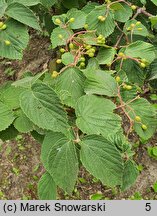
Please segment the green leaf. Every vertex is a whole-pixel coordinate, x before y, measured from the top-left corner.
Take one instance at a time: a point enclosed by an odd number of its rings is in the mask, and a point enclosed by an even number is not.
[[[97,59],[100,65],[107,64],[111,64],[113,60],[116,53],[116,49],[112,48],[100,48],[99,53],[98,51]]]
[[[77,101],[84,93],[84,84],[85,78],[83,74],[79,69],[73,67],[66,69],[58,78],[58,80],[56,86],[56,90],[58,94],[60,97],[61,101],[63,101],[63,103],[71,107],[75,107]]]
[[[69,37],[73,34],[72,31],[65,29],[63,29],[59,27],[58,27],[54,29],[51,35],[51,39],[52,47],[53,49],[57,47],[58,46],[66,45],[66,43]],[[62,39],[60,38],[59,37],[60,34],[62,37]]]
[[[78,8],[79,7],[79,3],[78,0],[68,1],[70,0],[63,0],[62,3],[63,4],[65,8],[69,9],[74,8]]]
[[[125,162],[124,167],[123,179],[122,188],[121,186],[122,191],[124,191],[134,184],[137,178],[139,173],[136,167],[136,165],[133,161],[129,160]]]
[[[135,26],[133,31],[133,35],[140,35],[145,37],[149,36],[149,32],[145,26],[141,23],[142,24],[136,25],[136,23],[139,21],[135,20],[130,20],[126,22],[124,28],[124,32],[129,35],[131,34],[129,30],[127,33],[127,28],[130,27],[131,24],[135,24]],[[143,30],[138,30],[141,29]]]
[[[141,119],[141,123],[135,121],[134,124],[134,128],[136,132],[142,139],[147,140],[153,135],[157,128],[157,121],[156,114],[155,110],[147,100],[143,98],[139,98],[141,99],[138,99],[129,104],[129,105],[131,108],[132,109],[127,109],[131,118],[134,120],[135,119],[135,115],[140,117]],[[147,130],[143,130],[141,126],[143,124],[144,124],[147,126]]]
[[[14,126],[18,131],[22,133],[26,133],[32,131],[33,129],[33,124],[21,110],[17,112],[18,117],[17,117],[14,122]]]
[[[132,11],[131,7],[124,3],[115,3],[111,5],[111,9],[114,10],[114,14],[115,20],[119,21],[120,22],[126,22],[132,15]]]
[[[100,179],[103,184],[112,187],[117,185],[121,185],[122,180],[123,168],[123,164],[121,156],[119,152],[113,144],[104,138],[100,136],[92,135],[88,136],[86,136],[80,143],[81,147],[81,151],[80,154],[81,160],[85,168],[93,175],[98,179]]]
[[[114,78],[110,75],[109,71],[105,71],[97,69],[98,70],[93,70],[90,68],[86,70],[85,71],[84,73],[87,78],[87,80],[85,82],[85,92],[88,94],[95,94],[104,95],[112,97],[117,95],[117,84]]]
[[[78,169],[78,161],[76,152],[75,145],[72,141],[67,138],[62,134],[61,133],[57,133],[49,132],[46,136],[43,143],[42,148],[42,159],[44,163],[44,166],[49,169],[48,170],[52,176],[57,185],[66,191],[66,192],[71,193],[74,187],[75,183],[77,179]]]
[[[82,9],[83,12],[87,14],[88,14],[94,9],[95,9],[96,6],[99,6],[99,4],[95,2],[87,2],[87,3]]]
[[[102,34],[105,37],[107,37],[112,34],[115,28],[114,17],[113,13],[111,11],[109,12],[107,17],[105,21],[103,22],[99,21],[98,17],[100,16],[104,16],[106,12],[106,8],[103,4],[103,6],[99,6],[97,7],[89,13],[86,20],[86,24],[88,24],[89,28],[89,30],[96,30],[98,34]]]
[[[67,16],[67,17],[70,21],[70,18],[74,18],[75,20],[74,22],[70,24],[70,28],[72,29],[76,29],[83,28],[85,24],[86,20],[86,14],[83,12],[75,8],[72,8],[72,9],[68,11]]]
[[[78,127],[85,133],[90,135],[91,134],[101,134],[105,137],[112,133],[115,133],[120,130],[121,126],[121,118],[117,115],[113,113],[113,110],[117,107],[110,100],[92,95],[85,95],[87,96],[82,96],[78,101],[77,103],[75,113],[76,111],[77,118],[76,122]]]
[[[152,1],[157,7],[157,0],[151,0]]]
[[[45,7],[49,9],[50,8],[56,3],[57,3],[57,0],[40,0],[41,4]]]
[[[0,0],[0,18],[3,17],[4,14],[7,7],[7,2],[6,4],[5,0]]]
[[[29,76],[16,81],[13,83],[12,84],[13,86],[18,87],[27,88],[31,88],[32,85],[38,81],[41,82],[39,80],[45,72],[45,71],[41,73],[36,74],[38,75],[33,76]]]
[[[138,63],[129,59],[126,59],[123,63],[122,69],[121,73],[122,72],[124,71],[126,74],[129,82],[135,83],[136,84],[143,85],[146,78],[146,74],[144,70],[142,69]]]
[[[68,65],[74,63],[74,56],[69,52],[67,52],[63,54],[62,57],[62,62],[64,65]]]
[[[33,130],[32,132],[31,130],[31,134],[34,139],[41,144],[42,144],[45,136],[38,133],[37,131]]]
[[[21,107],[26,116],[35,124],[41,128],[44,129],[56,131],[62,131],[64,132],[68,126],[67,121],[67,117],[58,97],[54,91],[54,90],[44,84],[40,83],[35,83],[37,84],[32,85],[31,89],[26,91],[21,94],[20,101]]]
[[[50,174],[47,172],[45,173],[44,173],[40,180],[38,184],[38,195],[41,201],[42,200],[56,200],[56,186],[54,181]]]
[[[0,131],[0,139],[3,141],[11,140],[15,138],[18,134],[19,133],[15,128],[13,125],[10,125],[8,128],[2,131]]]
[[[26,6],[31,6],[36,5],[40,3],[40,0],[7,0],[8,5],[9,4],[17,2],[18,3],[22,4]]]
[[[5,104],[11,109],[18,109],[16,108],[20,107],[20,103],[19,99],[20,95],[24,90],[21,88],[17,88],[11,85],[11,83],[6,83],[8,84],[5,84],[3,88],[0,91],[0,101],[1,101]]]
[[[125,53],[126,55],[134,58],[146,59],[147,61],[147,62],[151,63],[155,58],[155,50],[153,45],[149,43],[141,41],[137,41],[131,44],[126,48]]]
[[[9,107],[1,102],[0,103],[0,131],[2,131],[9,127],[12,123],[15,118],[12,111],[8,108]]]
[[[2,31],[0,31],[0,56],[3,57],[11,59],[22,59],[23,55],[23,50],[26,48],[29,41],[29,37],[27,29],[24,25],[12,19],[8,19],[5,24],[7,25],[7,29]],[[12,43],[8,46],[6,46],[5,41],[5,40],[8,40]]]
[[[32,10],[31,10],[27,7],[21,4],[17,3],[13,3],[11,4],[7,7],[7,8],[5,12],[6,15],[18,21],[35,29],[40,30],[42,29],[40,27],[38,21]]]

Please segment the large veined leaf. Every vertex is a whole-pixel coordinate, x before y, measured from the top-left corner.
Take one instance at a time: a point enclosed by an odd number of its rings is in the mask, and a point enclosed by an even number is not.
[[[136,180],[139,173],[136,167],[136,165],[133,161],[129,160],[125,162],[124,167],[123,179],[122,188],[121,186],[122,191],[123,191],[127,189],[134,184]]]
[[[10,4],[14,2],[16,2],[22,4],[26,6],[31,6],[36,5],[40,3],[40,0],[7,0],[7,3]]]
[[[146,140],[148,139],[153,135],[157,128],[157,121],[155,109],[152,106],[146,99],[142,98],[140,98],[129,104],[129,105],[131,108],[132,109],[127,108],[128,111],[130,116],[134,121],[135,117],[135,116],[139,116],[141,119],[141,123],[135,121],[134,124],[134,128],[137,133],[142,139]],[[147,126],[147,130],[143,130],[141,126],[143,124],[144,124]]]
[[[111,5],[111,9],[114,10],[114,16],[117,21],[122,22],[126,22],[132,15],[132,11],[131,7],[124,3],[115,3]]]
[[[15,118],[12,111],[8,108],[9,107],[1,102],[0,103],[0,131],[2,131],[9,127],[12,123]]]
[[[89,13],[87,17],[86,22],[88,24],[89,28],[89,30],[96,30],[98,34],[102,34],[104,37],[108,37],[109,35],[113,33],[115,26],[114,20],[114,16],[112,12],[110,11],[107,16],[105,21],[103,22],[99,21],[98,17],[101,16],[105,16],[106,11],[106,7],[103,5],[104,6],[99,6],[97,7]]]
[[[144,59],[148,60],[146,61],[150,63],[155,59],[155,50],[153,45],[149,43],[141,41],[137,41],[131,44],[126,48],[125,53],[128,56],[138,58]]]
[[[44,84],[40,83],[35,83],[37,84],[32,85],[31,89],[26,91],[21,94],[20,101],[21,107],[26,116],[35,124],[41,128],[49,130],[58,131],[66,131],[67,126],[68,128],[66,114],[62,106],[58,97],[54,91],[54,90]]]
[[[31,10],[27,7],[23,5],[16,2],[11,4],[7,7],[7,8],[5,12],[5,14],[14,19],[18,21],[35,29],[39,30],[41,29],[39,25],[38,21],[32,10]]]
[[[110,186],[121,185],[122,181],[123,169],[123,164],[121,156],[119,152],[116,148],[115,145],[110,142],[104,138],[100,136],[94,135],[89,135],[91,136],[87,136],[80,142],[81,146],[81,150],[80,154],[81,160],[85,168],[93,175],[97,178],[101,180],[104,185]]]
[[[23,50],[27,47],[29,41],[29,37],[27,29],[24,25],[12,19],[8,19],[5,24],[7,25],[7,29],[0,31],[0,56],[3,57],[11,59],[22,59],[23,54]],[[12,43],[8,46],[6,46],[5,41],[5,40],[8,40]]]
[[[67,14],[68,19],[73,18],[75,19],[73,23],[70,24],[70,26],[72,29],[76,29],[83,28],[85,24],[86,20],[86,15],[83,11],[79,10],[75,9],[77,8],[72,8],[74,9],[69,10]]]
[[[94,70],[91,68],[88,69],[84,71],[86,72],[84,73],[87,78],[87,80],[85,82],[85,92],[88,94],[96,94],[110,96],[110,97],[118,95],[117,94],[117,84],[115,80],[110,74],[108,71],[98,70],[100,69]]]
[[[56,200],[56,189],[57,191],[55,183],[51,175],[47,172],[45,173],[44,173],[40,180],[38,184],[38,195],[41,201],[42,200]]]
[[[66,30],[68,29],[63,29],[59,27],[58,27],[54,29],[51,35],[51,39],[52,47],[53,49],[57,47],[58,46],[66,45],[66,43],[68,39],[72,35],[72,31]],[[63,38],[58,37],[60,36]]]
[[[78,100],[75,111],[76,111],[77,119],[76,121],[77,125],[84,133],[89,134],[101,134],[105,137],[112,133],[115,133],[120,130],[121,126],[121,118],[117,115],[113,113],[113,110],[117,107],[110,100],[96,96],[92,95],[85,95],[87,96],[83,96]]]
[[[127,76],[129,82],[135,83],[139,85],[143,85],[146,78],[146,72],[142,69],[138,63],[129,59],[127,59],[123,62],[122,71],[123,72],[125,72]],[[119,66],[120,68],[120,65]]]
[[[95,2],[87,2],[87,3],[82,9],[83,12],[87,14],[88,14],[94,9],[95,9],[96,6],[99,6],[99,4]]]
[[[112,48],[100,48],[99,52],[97,56],[97,59],[100,65],[103,64],[101,65],[106,64],[111,64],[113,60],[116,53],[116,49]]]
[[[154,60],[150,66],[150,71],[149,80],[153,80],[157,79],[157,59],[155,59],[155,62]]]
[[[63,0],[62,3],[63,4],[65,8],[69,9],[74,8],[78,8],[79,6],[79,0],[75,0],[71,1],[67,0]]]
[[[73,67],[74,68],[69,68],[64,71],[59,77],[58,81],[56,84],[56,90],[58,94],[60,97],[61,101],[63,101],[63,103],[71,107],[75,107],[75,105],[77,101],[84,93],[84,84],[85,78],[82,72],[78,69]]]
[[[20,132],[25,133],[29,132],[33,130],[33,124],[21,110],[17,112],[18,117],[15,119],[14,123],[14,127]]]
[[[49,132],[46,136],[43,143],[42,148],[42,160],[46,168],[48,168],[48,171],[52,176],[57,185],[59,186],[69,193],[71,193],[74,187],[77,178],[78,170],[78,161],[76,152],[75,145],[72,141],[66,138],[63,134],[59,133],[57,133]]]
[[[5,84],[2,88],[1,90],[0,88],[0,101],[1,101],[5,104],[11,109],[18,109],[16,108],[20,107],[20,103],[19,99],[20,95],[24,90],[21,88],[17,88],[11,85],[11,83],[9,83]]]

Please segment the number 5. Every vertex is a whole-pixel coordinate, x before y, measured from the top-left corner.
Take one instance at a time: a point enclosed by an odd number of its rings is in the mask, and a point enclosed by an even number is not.
[[[151,203],[146,203],[145,210],[147,211],[151,211]]]

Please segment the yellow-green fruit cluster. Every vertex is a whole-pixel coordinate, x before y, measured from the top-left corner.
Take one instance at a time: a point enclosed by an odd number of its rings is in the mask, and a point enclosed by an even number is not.
[[[60,51],[61,53],[65,53],[65,49],[63,48],[61,48]]]
[[[74,44],[72,43],[70,43],[69,46],[70,49],[74,49]]]
[[[94,57],[96,50],[96,49],[89,45],[87,45],[86,48],[87,49],[86,54],[90,57]]]
[[[141,59],[140,65],[143,69],[144,68],[147,66],[147,60],[145,59]]]
[[[143,130],[147,130],[147,126],[144,124],[141,125],[141,126]]]
[[[82,56],[80,59],[81,63],[80,61],[80,66],[81,68],[85,67],[86,63],[85,65],[85,57]]]
[[[99,35],[97,38],[97,43],[100,44],[105,44],[105,37],[103,35]]]

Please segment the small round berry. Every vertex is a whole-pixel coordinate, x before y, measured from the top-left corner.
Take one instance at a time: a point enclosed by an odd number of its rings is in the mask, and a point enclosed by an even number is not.
[[[61,39],[63,39],[63,35],[61,34],[60,34],[57,36]]]
[[[52,74],[52,78],[56,78],[59,74],[57,71],[53,71]]]
[[[88,27],[88,24],[85,24],[84,27],[84,29],[88,29],[89,25]]]
[[[64,53],[65,51],[64,47],[63,49],[62,47],[60,50],[61,53]]]
[[[141,122],[141,120],[140,116],[135,116],[135,120],[138,122]]]
[[[136,22],[136,26],[138,26],[142,23],[139,21],[138,21]]]
[[[141,125],[141,126],[143,130],[147,130],[147,126],[144,124]]]
[[[145,59],[141,59],[142,64],[143,63],[147,63],[147,60]]]
[[[131,29],[131,27],[129,27],[128,26],[127,31],[130,31]]]
[[[75,18],[70,18],[69,22],[72,23],[75,21]]]
[[[61,64],[62,62],[62,60],[61,59],[57,59],[56,62],[57,64]]]
[[[136,27],[135,26],[135,24],[133,23],[129,26],[132,28]]]
[[[80,65],[81,67],[85,67],[85,63],[83,62],[81,62]]]
[[[74,48],[74,44],[72,43],[70,43],[69,46],[70,49],[73,49]]]
[[[142,31],[144,29],[142,28],[137,28],[138,31]]]
[[[122,52],[119,52],[118,55],[120,57],[124,57],[126,55]]]
[[[116,76],[115,80],[117,81],[115,82],[120,82],[121,80],[122,79],[118,76]]]
[[[80,60],[83,62],[85,62],[85,57],[81,57]]]
[[[133,5],[131,6],[132,10],[136,10],[137,8],[137,6],[135,5]]]
[[[7,27],[7,25],[5,24],[0,28],[3,30],[5,30]]]
[[[8,46],[12,43],[8,40],[6,40],[4,41],[7,46]]]
[[[56,18],[55,21],[56,24],[60,25],[62,23],[60,19]]]
[[[84,47],[88,50],[92,48],[92,46],[91,45],[87,45]]]
[[[140,66],[143,68],[147,67],[146,66],[146,64],[142,62],[141,61]]]
[[[0,22],[0,28],[5,24],[2,22]]]
[[[94,58],[94,53],[90,52],[92,53],[88,53],[88,56],[92,58],[93,56]]]
[[[132,88],[132,86],[128,85],[126,85],[126,90],[131,90]]]

